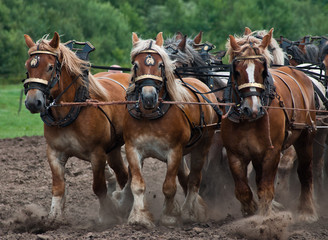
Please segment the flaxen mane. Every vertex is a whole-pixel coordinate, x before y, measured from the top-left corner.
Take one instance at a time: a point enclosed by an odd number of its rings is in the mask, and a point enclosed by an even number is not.
[[[229,62],[232,62],[233,60],[236,56],[243,57],[258,55],[262,55],[265,59],[268,67],[269,67],[273,59],[272,55],[267,48],[263,50],[259,47],[261,43],[261,40],[253,36],[249,35],[246,35],[242,37],[235,37],[235,39],[237,43],[240,47],[238,51],[235,51],[231,48],[229,39],[226,44],[227,52],[228,56],[229,54]],[[245,64],[249,63],[246,59]],[[254,61],[254,59],[251,60]]]
[[[142,51],[144,50],[148,50],[150,45],[151,45],[151,49],[157,52],[161,57],[163,61],[165,68],[165,73],[167,80],[167,90],[170,97],[172,101],[190,101],[191,97],[189,93],[186,88],[182,85],[181,81],[175,79],[174,72],[174,67],[175,69],[174,63],[169,57],[164,48],[157,45],[156,45],[154,40],[144,40],[139,39],[139,41],[133,47],[131,53],[131,60],[133,61],[136,56]],[[128,93],[134,90],[134,83],[131,83],[131,84],[128,90],[127,89]],[[151,41],[152,41],[154,43],[150,44]],[[134,71],[130,71],[133,73],[134,75]],[[132,80],[133,78],[135,76],[132,76]]]
[[[29,54],[34,51],[38,50],[43,50],[52,52],[58,54],[58,58],[61,62],[62,69],[66,69],[68,73],[74,78],[74,77],[79,75],[83,76],[83,70],[90,70],[90,62],[82,60],[76,56],[77,55],[63,44],[61,42],[56,50],[49,45],[50,40],[47,40],[48,34],[41,39],[36,42],[36,46],[30,48],[28,52]],[[100,98],[102,100],[108,100],[108,94],[105,89],[100,84],[93,75],[89,74],[88,76],[89,80],[89,91],[91,96],[96,98]],[[81,78],[78,79],[78,84],[84,84],[84,80]]]

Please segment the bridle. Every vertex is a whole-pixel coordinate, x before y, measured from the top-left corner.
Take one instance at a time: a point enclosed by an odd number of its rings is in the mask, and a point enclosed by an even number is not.
[[[56,104],[63,95],[80,77],[84,77],[83,78],[86,84],[79,87],[75,93],[74,102],[82,102],[86,101],[89,97],[89,79],[88,77],[89,71],[84,71],[83,76],[80,74],[74,77],[71,83],[57,95],[54,99],[50,94],[51,89],[57,84],[59,84],[60,80],[61,70],[62,66],[58,58],[58,54],[50,51],[42,50],[37,50],[30,53],[30,56],[35,56],[30,63],[32,68],[36,68],[39,63],[39,54],[44,54],[51,55],[55,57],[55,61],[54,68],[50,80],[47,80],[39,78],[29,78],[29,75],[27,71],[27,77],[24,81],[23,79],[25,94],[32,89],[37,89],[41,91],[44,95],[46,100],[45,105],[44,111],[40,113],[41,118],[45,124],[49,126],[64,127],[68,126],[76,120],[81,110],[81,106],[72,106],[68,112],[67,115],[59,119],[55,119],[55,118],[52,114],[51,107]]]
[[[241,106],[243,102],[246,97],[255,96],[259,97],[261,101],[262,106],[270,106],[271,102],[276,96],[275,86],[274,85],[272,76],[268,70],[267,62],[264,56],[260,55],[251,55],[253,56],[242,57],[238,56],[233,59],[231,66],[230,73],[230,77],[228,81],[226,89],[224,91],[224,101],[228,103],[235,103],[237,107],[225,107],[229,119],[234,122],[239,122],[240,120],[245,118],[241,112]],[[258,59],[262,61],[265,68],[263,75],[264,83],[244,83],[239,86],[235,78],[236,74],[234,67],[237,61],[255,60]],[[260,89],[260,91],[254,91],[242,92],[242,90],[247,88],[251,88]],[[232,79],[234,76],[234,82]]]
[[[259,83],[253,82],[255,83],[245,83],[238,86],[237,81],[234,81],[235,87],[237,93],[241,99],[252,96],[256,96],[261,97],[266,88],[265,84]],[[243,57],[236,56],[232,62],[232,68],[231,72],[235,77],[234,65],[235,67],[236,62],[241,61],[250,60],[254,60],[258,59],[262,61],[263,61],[263,65],[265,66],[265,70],[264,72],[263,79],[266,79],[268,75],[267,64],[265,58],[261,55],[255,55],[251,56]],[[259,92],[257,91],[241,92],[241,90],[246,88],[251,88],[260,89],[261,91]]]
[[[161,100],[169,100],[169,96],[167,90],[167,78],[165,72],[165,65],[163,64],[160,65],[161,71],[161,76],[154,75],[150,74],[145,74],[137,76],[137,64],[135,64],[133,59],[132,63],[133,65],[133,74],[131,80],[131,84],[134,84],[135,86],[133,91],[127,93],[127,100],[136,100],[136,103],[132,105],[128,104],[127,107],[129,112],[131,116],[137,119],[145,118],[150,119],[156,119],[162,117],[168,110],[171,104],[163,104],[160,101],[156,110],[155,108],[151,113],[144,114],[140,109],[141,93],[143,86],[152,86],[156,89],[157,95],[164,88],[164,92]],[[155,60],[151,54],[160,54],[151,48],[152,41],[148,49],[142,51],[137,55],[144,53],[148,54],[145,59],[145,66],[151,66],[155,65]]]
[[[131,82],[135,84],[135,91],[139,94],[141,90],[144,86],[152,86],[156,88],[157,94],[162,88],[164,84],[165,88],[166,86],[167,79],[165,73],[165,68],[164,64],[160,64],[161,72],[161,76],[158,76],[150,74],[145,74],[138,76],[137,75],[137,65],[133,62],[132,61],[133,67],[134,76],[132,76]],[[148,54],[145,59],[145,65],[148,66],[153,66],[155,63],[155,61],[151,54],[158,54],[158,52],[154,50],[150,49],[147,49],[140,52],[139,54],[144,53]]]
[[[37,50],[30,53],[30,57],[35,56],[31,61],[30,63],[32,68],[36,68],[38,66],[40,57],[39,58],[39,54],[44,54],[51,55],[55,57],[55,62],[53,72],[52,72],[50,80],[48,80],[37,78],[30,78],[28,72],[27,73],[27,79],[23,80],[25,96],[29,90],[33,89],[37,89],[43,92],[47,99],[50,95],[50,91],[57,83],[59,84],[61,72],[61,64],[58,58],[58,54],[49,51],[41,50]]]

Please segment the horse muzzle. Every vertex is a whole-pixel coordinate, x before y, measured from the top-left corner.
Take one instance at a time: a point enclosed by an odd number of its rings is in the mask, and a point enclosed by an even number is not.
[[[37,89],[32,89],[28,91],[26,95],[25,105],[28,110],[32,113],[39,113],[44,111],[46,106],[46,101],[45,96],[43,92]]]
[[[259,119],[260,118],[265,114],[265,111],[262,105],[263,104],[254,104],[254,102],[252,106],[251,107],[247,101],[244,101],[240,108],[240,113],[241,111],[242,117],[243,115],[245,120],[246,119],[250,121]]]
[[[155,87],[153,86],[145,86],[142,88],[141,95],[141,99],[142,105],[145,110],[151,110],[157,107],[158,99],[158,93]]]

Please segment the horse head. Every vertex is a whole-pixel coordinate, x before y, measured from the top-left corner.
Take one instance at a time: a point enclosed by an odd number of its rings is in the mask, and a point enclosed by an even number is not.
[[[133,74],[132,81],[135,85],[135,91],[139,94],[140,100],[142,104],[142,108],[146,110],[153,110],[157,108],[158,104],[159,94],[164,92],[163,87],[166,83],[166,79],[164,62],[160,54],[154,49],[152,45],[156,45],[159,47],[163,47],[163,40],[162,33],[159,33],[156,38],[156,41],[150,40],[148,48],[140,51],[132,58],[133,70]],[[139,44],[139,39],[136,33],[133,33],[133,45],[135,46]],[[163,95],[160,96],[163,97]]]
[[[252,36],[245,36],[236,40],[232,35],[229,36],[230,40],[227,46],[232,68],[231,71],[230,83],[232,88],[235,93],[232,97],[239,107],[239,110],[241,118],[249,120],[255,120],[261,117],[265,114],[265,110],[263,106],[266,105],[267,85],[268,77],[269,75],[268,68],[271,59],[271,55],[267,49],[271,41],[273,29],[271,29],[268,34],[264,36],[262,41]]]
[[[284,50],[287,54],[289,59],[289,64],[293,66],[296,66],[300,64],[307,63],[318,64],[319,58],[319,47],[309,41],[310,36],[305,36],[299,41],[291,41],[285,38],[281,37],[280,44],[280,45]]]
[[[46,50],[40,47],[40,44],[36,44],[29,35],[24,35],[26,44],[29,48],[29,53],[30,57],[25,64],[27,71],[27,78],[24,82],[24,86],[26,97],[25,103],[26,107],[31,113],[36,113],[45,111],[47,97],[49,97],[51,91],[59,81],[61,72],[61,64],[58,57],[59,51],[58,51],[60,39],[58,33],[55,33],[53,39],[49,42],[49,46],[53,49],[49,50],[50,49]]]

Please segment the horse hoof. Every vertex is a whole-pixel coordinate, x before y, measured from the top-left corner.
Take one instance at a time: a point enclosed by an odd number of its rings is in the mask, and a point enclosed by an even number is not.
[[[181,224],[181,220],[176,216],[163,215],[160,220],[160,224],[164,226],[176,226]]]
[[[128,224],[136,226],[140,226],[144,227],[148,229],[151,229],[155,227],[155,225],[152,221],[148,220],[145,219],[136,221],[136,220],[131,219],[131,221],[129,218]]]
[[[258,207],[257,203],[253,200],[252,201],[249,205],[242,205],[242,209],[241,210],[243,217],[247,217],[252,216],[255,214],[258,209]]]
[[[198,195],[197,195],[194,200],[190,203],[185,203],[182,208],[181,213],[181,217],[184,223],[191,222],[204,222],[208,220],[207,212],[207,208],[205,203],[202,198]]]
[[[145,211],[141,211],[137,214],[138,213],[132,214],[130,214],[128,221],[129,224],[131,225],[142,226],[148,229],[154,228],[155,226],[155,224],[154,224],[150,213],[149,212],[144,210]]]
[[[314,222],[318,221],[319,218],[318,218],[317,214],[299,214],[298,218],[297,219],[298,222],[315,223]]]

